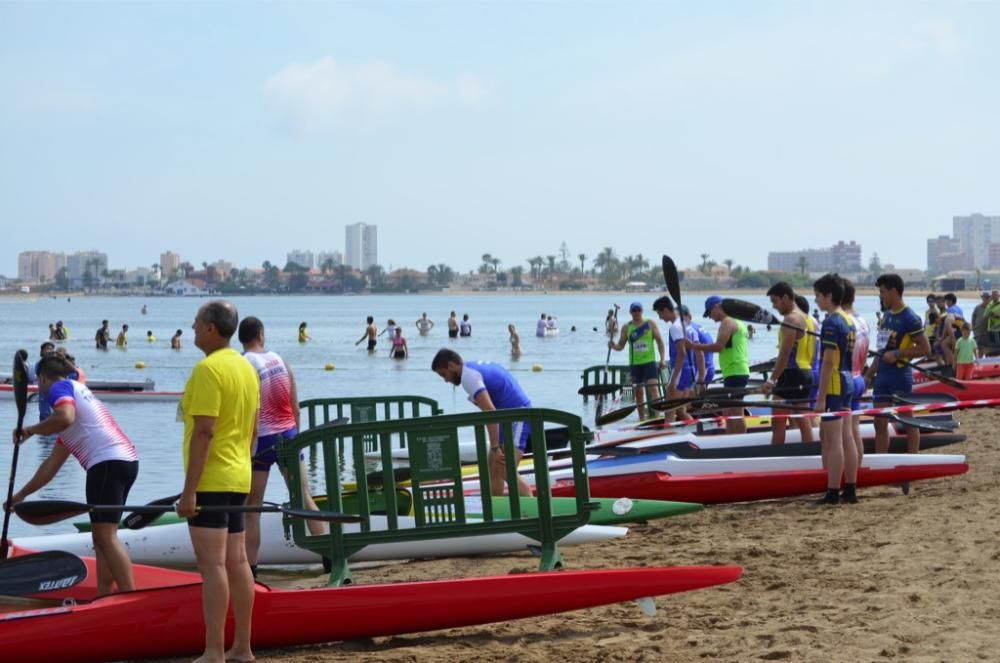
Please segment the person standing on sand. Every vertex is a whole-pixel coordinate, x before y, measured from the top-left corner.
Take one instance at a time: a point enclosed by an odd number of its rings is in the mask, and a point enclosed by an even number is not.
[[[814,384],[813,369],[816,339],[806,333],[808,317],[801,312],[795,303],[795,294],[789,283],[780,282],[773,285],[767,292],[772,305],[782,316],[782,325],[779,331],[779,344],[778,355],[771,376],[762,387],[763,394],[772,394],[784,401],[807,398]],[[772,419],[771,445],[784,445],[786,426],[789,420],[783,417]],[[803,442],[813,442],[813,423],[810,418],[802,417],[796,420]],[[772,411],[777,415],[787,414],[792,411],[775,407]]]
[[[468,395],[471,402],[484,412],[506,409],[531,408],[531,402],[515,379],[507,370],[495,363],[479,361],[464,362],[459,354],[449,349],[440,349],[432,361],[432,370],[448,383],[462,387]],[[489,456],[491,487],[492,494],[498,496],[503,495],[506,475],[506,461],[502,445],[504,441],[502,428],[497,423],[486,426],[490,445]],[[528,422],[516,422],[512,427],[515,450],[515,468],[525,454],[531,452],[531,430]],[[520,495],[529,496],[534,493],[523,477],[519,476],[517,488]]]
[[[416,326],[420,336],[427,336],[434,327],[434,322],[427,317],[427,313],[425,311],[420,318],[416,320]]]
[[[981,294],[981,302],[974,308],[971,319],[971,323],[974,339],[977,345],[977,356],[982,357],[986,356],[985,351],[985,346],[989,345],[986,311],[990,301],[990,292],[983,291]]]
[[[188,519],[188,529],[203,582],[202,599],[205,627],[205,649],[198,662],[254,661],[251,645],[251,622],[254,599],[254,582],[246,552],[245,515],[244,511],[200,512],[197,507],[206,505],[240,507],[245,505],[251,486],[251,450],[256,441],[256,425],[260,401],[260,382],[254,367],[229,344],[237,329],[239,313],[231,303],[215,299],[200,308],[193,323],[194,343],[206,355],[194,367],[185,387],[181,405],[184,422],[183,454],[185,473],[183,492],[176,507],[176,514]],[[234,624],[232,647],[225,651],[225,628],[230,605]]]
[[[921,318],[903,301],[904,282],[898,274],[882,274],[876,280],[881,304],[886,308],[877,328],[876,349],[878,356],[874,358],[866,373],[866,384],[872,387],[874,407],[894,406],[894,396],[908,396],[912,391],[913,382],[912,369],[908,361],[929,354],[931,350]],[[876,442],[875,453],[888,453],[890,443],[887,418],[877,416],[874,420]],[[920,445],[920,430],[913,427],[905,427],[908,453],[918,453]]]
[[[851,370],[853,388],[850,409],[856,411],[861,409],[861,400],[867,388],[865,384],[864,374],[870,345],[870,328],[864,317],[857,313],[854,308],[856,296],[856,289],[853,283],[848,279],[843,279],[844,285],[844,298],[842,306],[843,311],[851,318],[855,326],[856,334],[854,343]],[[859,468],[864,455],[864,445],[860,427],[861,415],[852,415],[851,420],[853,440],[856,446]]]
[[[659,384],[659,371],[667,366],[667,355],[663,339],[654,320],[644,318],[642,304],[636,300],[630,306],[631,322],[622,328],[618,342],[608,341],[607,347],[620,352],[628,343],[630,372],[633,386],[638,415],[641,421],[647,417],[645,403],[654,400]],[[657,362],[657,350],[660,356]]]
[[[243,349],[243,355],[254,368],[260,381],[260,404],[256,425],[256,437],[253,449],[251,484],[247,505],[262,505],[271,466],[278,463],[277,448],[283,441],[291,441],[297,434],[300,427],[300,415],[295,377],[287,363],[280,355],[265,348],[265,333],[263,324],[257,317],[249,316],[241,321],[238,328],[238,337]],[[246,546],[248,563],[255,577],[261,537],[260,514],[249,512],[246,516]],[[328,530],[324,523],[314,520],[305,520],[310,535],[317,536],[326,534]],[[305,482],[302,486],[304,504],[307,509],[318,510]],[[279,465],[279,470],[288,485],[288,471]],[[301,466],[302,476],[306,476],[305,467]],[[303,456],[298,462],[303,463]]]
[[[697,371],[695,351],[691,349],[679,350],[676,342],[686,337],[695,342],[699,339],[696,331],[682,326],[681,319],[669,297],[663,296],[654,301],[653,309],[661,320],[668,323],[667,333],[669,358],[671,366],[670,377],[667,387],[667,399],[692,397],[697,379]],[[687,419],[687,408],[682,406],[666,413],[664,419],[668,422],[678,419]]]
[[[369,353],[374,353],[377,343],[377,337],[378,333],[373,316],[367,316],[367,325],[361,338],[355,342],[356,346],[367,339],[367,349]]]
[[[685,340],[680,342],[689,344],[691,348],[705,352],[718,352],[724,387],[728,389],[745,389],[749,380],[748,343],[746,324],[728,316],[721,307],[722,300],[721,296],[713,295],[706,299],[704,316],[720,324],[715,341],[709,344],[703,343],[691,343]],[[746,421],[742,417],[743,407],[723,409],[724,414],[735,418],[726,419],[726,429],[728,433],[746,433]]]
[[[458,337],[459,333],[459,325],[455,311],[451,311],[450,315],[447,322],[448,326],[448,336],[453,339]]]
[[[815,302],[826,314],[821,329],[822,358],[818,396],[815,411],[821,413],[849,411],[853,392],[851,369],[856,331],[852,321],[841,308],[844,295],[843,279],[837,275],[828,273],[814,283]],[[858,468],[858,459],[850,420],[843,416],[835,416],[820,422],[820,435],[823,463],[827,473],[827,492],[817,505],[835,505],[841,502],[852,504],[857,503],[856,487]],[[845,486],[842,495],[840,489],[842,478]]]

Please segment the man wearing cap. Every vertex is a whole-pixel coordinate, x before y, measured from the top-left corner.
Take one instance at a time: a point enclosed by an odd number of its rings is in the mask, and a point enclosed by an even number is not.
[[[681,341],[696,351],[719,353],[723,384],[728,389],[744,389],[749,382],[748,336],[745,324],[726,315],[721,306],[722,297],[714,295],[706,299],[703,317],[710,318],[719,324],[719,330],[714,343],[692,343],[688,341]],[[746,433],[746,421],[740,418],[726,419],[726,428],[728,433]],[[725,409],[724,414],[734,417],[742,416],[742,407]]]
[[[653,401],[659,381],[659,370],[666,367],[666,354],[664,342],[657,326],[653,320],[643,318],[643,308],[641,302],[635,301],[630,304],[631,321],[622,329],[619,341],[615,343],[609,340],[608,347],[620,351],[629,343],[629,362],[637,409],[641,421],[646,417],[645,405],[647,401]],[[659,358],[657,362],[657,349]]]
[[[991,295],[991,300],[986,308],[985,313],[988,337],[988,352],[989,354],[1000,349],[1000,291],[993,289]]]
[[[971,319],[971,322],[974,338],[977,345],[977,352],[980,357],[985,356],[987,348],[989,344],[988,338],[987,327],[986,310],[990,303],[990,293],[984,290],[981,294],[981,302],[974,308]]]

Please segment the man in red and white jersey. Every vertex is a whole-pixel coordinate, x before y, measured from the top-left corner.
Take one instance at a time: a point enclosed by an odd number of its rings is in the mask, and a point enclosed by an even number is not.
[[[89,504],[124,505],[138,472],[138,456],[132,443],[118,425],[104,404],[82,383],[68,377],[76,368],[64,358],[55,354],[42,358],[37,367],[40,390],[51,408],[52,414],[44,420],[23,428],[21,438],[14,431],[14,443],[20,443],[34,435],[60,435],[50,454],[33,476],[12,498],[12,507],[50,482],[71,454],[75,457],[86,472],[86,499]],[[121,511],[103,511],[90,513],[98,575],[97,584],[99,596],[111,593],[116,585],[119,592],[135,590],[130,558],[117,536],[118,523],[122,515]]]
[[[245,357],[257,372],[260,379],[260,408],[258,412],[256,445],[253,452],[251,487],[247,503],[252,506],[262,504],[271,466],[278,462],[277,448],[281,441],[290,440],[296,436],[299,428],[299,411],[296,384],[291,370],[281,356],[275,352],[266,350],[263,323],[256,317],[248,316],[239,323],[238,337],[242,345]],[[260,514],[248,513],[246,517],[246,536],[247,558],[255,575],[261,536],[260,529]],[[327,526],[322,521],[306,520],[311,535],[322,535],[327,533]],[[303,484],[303,502],[308,509],[318,510],[307,485]],[[279,467],[287,483],[287,470]],[[301,477],[306,474],[303,467]]]

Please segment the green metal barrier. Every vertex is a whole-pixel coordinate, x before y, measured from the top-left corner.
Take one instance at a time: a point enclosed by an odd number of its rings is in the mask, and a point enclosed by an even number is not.
[[[302,449],[315,446],[322,449],[328,510],[341,511],[344,507],[340,449],[350,443],[356,485],[348,487],[356,491],[360,515],[371,517],[372,491],[382,490],[386,529],[374,529],[370,522],[346,531],[342,524],[331,523],[329,535],[311,536],[302,519],[285,519],[285,526],[297,545],[332,559],[331,586],[352,582],[347,562],[352,554],[371,544],[517,532],[541,543],[540,570],[550,570],[563,565],[556,542],[587,522],[596,504],[590,502],[584,449],[591,436],[584,430],[579,416],[555,410],[533,408],[356,423],[309,428],[278,451],[289,470],[291,506],[302,509],[301,490],[295,488],[307,480],[295,459]],[[494,519],[492,499],[483,499],[483,520],[470,522],[466,517],[464,488],[478,489],[481,495],[490,496],[488,425],[499,425],[503,440],[505,457],[514,458],[513,427],[522,421],[530,424],[532,432],[532,463],[538,506],[537,518],[522,514],[516,490],[517,468],[508,462],[505,475],[508,486],[515,487],[509,496],[511,519]],[[555,516],[552,511],[545,424],[567,427],[577,493],[575,513]],[[459,452],[459,439],[476,440],[478,477],[465,482]],[[383,471],[381,477],[368,477],[365,465],[365,446],[368,440],[376,439],[383,467],[394,471]],[[401,445],[409,449],[408,482],[396,477],[391,451]],[[403,485],[411,491],[415,518],[399,517],[398,488]]]
[[[585,368],[581,376],[584,388],[591,385],[610,384],[624,385],[623,390],[623,396],[631,397],[631,384],[630,367],[626,365],[599,365]],[[588,400],[588,395],[583,395],[584,403]]]
[[[300,417],[303,421],[303,428],[310,429],[341,418],[347,418],[351,424],[395,419],[414,418],[443,414],[443,411],[435,400],[421,396],[396,396],[350,397],[313,399],[300,402]],[[367,441],[367,451],[376,450],[376,440],[372,438]]]

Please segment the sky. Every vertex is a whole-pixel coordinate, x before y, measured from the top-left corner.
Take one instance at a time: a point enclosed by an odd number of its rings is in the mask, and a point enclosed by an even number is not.
[[[861,242],[865,263],[875,251],[885,265],[926,268],[926,238],[951,233],[953,215],[999,214],[1000,97],[1000,2],[586,2],[468,2],[0,2],[0,274],[14,275],[22,250],[103,250],[112,269],[152,264],[168,249],[195,265],[224,258],[241,266],[283,263],[289,249],[344,250],[344,225],[360,222],[378,225],[380,263],[388,269],[446,263],[458,271],[474,270],[488,252],[507,270],[534,256],[556,255],[564,241],[574,262],[584,252],[588,263],[607,245],[620,256],[644,254],[654,266],[665,252],[683,267],[709,257],[764,269],[768,251],[826,247],[841,239]]]

